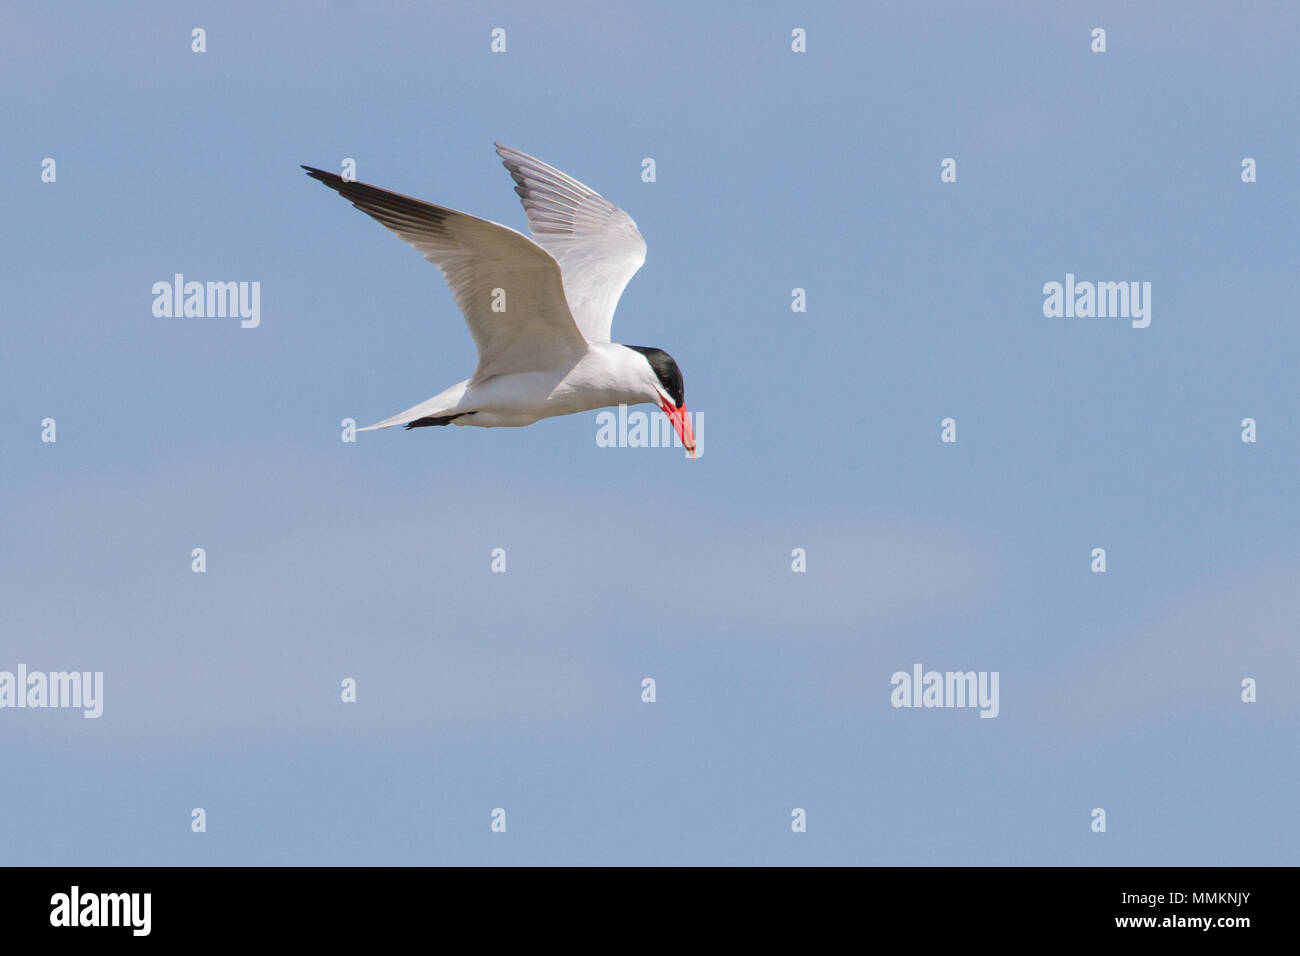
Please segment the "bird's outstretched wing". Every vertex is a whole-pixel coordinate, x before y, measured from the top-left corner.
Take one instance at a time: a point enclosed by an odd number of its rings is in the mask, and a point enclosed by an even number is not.
[[[336,174],[304,166],[309,175],[330,187],[413,246],[442,271],[465,318],[480,355],[475,380],[498,374],[556,368],[576,361],[588,348],[567,304],[559,265],[550,253],[524,235],[505,226],[359,182],[348,181]]]
[[[614,312],[624,287],[645,261],[646,244],[631,217],[591,189],[549,165],[518,150],[496,143],[497,151],[517,185],[515,189],[525,209],[533,238],[560,263],[565,296],[576,324],[588,342],[609,342]]]

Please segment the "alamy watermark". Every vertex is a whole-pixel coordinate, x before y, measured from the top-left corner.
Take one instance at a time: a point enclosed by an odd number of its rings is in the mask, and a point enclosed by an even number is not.
[[[1044,296],[1043,315],[1050,318],[1131,318],[1132,328],[1147,328],[1151,322],[1151,282],[1076,281],[1074,273],[1067,273],[1064,283],[1052,281],[1043,284],[1042,291]]]
[[[980,708],[980,718],[996,718],[999,713],[999,672],[950,672],[924,671],[921,663],[915,663],[911,672],[896,671],[891,678],[892,689],[890,700],[894,708],[914,707],[937,708]]]
[[[607,409],[598,412],[596,418],[597,429],[596,441],[597,447],[641,448],[673,447],[684,450],[683,444],[672,423],[662,411],[629,410],[627,404],[620,404],[617,413]],[[697,458],[703,455],[702,429],[703,425],[703,416],[701,412],[687,413],[692,424]]]
[[[260,281],[214,282],[185,281],[183,274],[176,273],[171,282],[161,281],[152,284],[154,298],[152,312],[155,317],[216,318],[239,317],[241,328],[256,328],[260,323]]]
[[[103,672],[54,672],[28,671],[27,665],[19,663],[16,672],[0,671],[0,708],[82,708],[84,718],[91,719],[101,717],[103,710]]]
[[[51,898],[50,925],[56,927],[129,927],[135,937],[148,936],[151,931],[151,892],[103,893],[82,892],[78,885],[71,885],[69,893],[56,893]]]

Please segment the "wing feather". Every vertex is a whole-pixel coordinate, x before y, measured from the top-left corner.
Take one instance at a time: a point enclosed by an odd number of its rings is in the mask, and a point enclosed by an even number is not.
[[[543,162],[516,149],[496,143],[497,151],[515,182],[535,241],[555,258],[560,266],[564,291],[573,319],[588,342],[609,342],[613,316],[624,287],[645,261],[646,245],[634,221],[627,213],[578,181]]]
[[[309,175],[325,184],[414,247],[441,270],[468,325],[480,355],[475,380],[498,374],[554,368],[575,362],[586,350],[586,342],[567,304],[560,267],[553,255],[534,241],[509,227],[359,182],[345,180],[336,174],[304,166]]]

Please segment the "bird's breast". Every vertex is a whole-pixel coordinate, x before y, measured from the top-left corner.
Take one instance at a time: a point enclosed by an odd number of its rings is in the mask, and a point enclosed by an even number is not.
[[[483,426],[520,426],[530,424],[542,418],[566,415],[619,404],[632,404],[642,401],[631,389],[587,368],[578,366],[564,373],[535,372],[500,375],[470,389],[460,403],[460,407],[476,409],[476,414],[463,423]]]

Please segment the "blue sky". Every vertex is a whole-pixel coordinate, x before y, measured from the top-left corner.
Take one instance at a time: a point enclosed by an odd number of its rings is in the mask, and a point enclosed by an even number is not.
[[[104,671],[104,714],[0,708],[0,862],[22,864],[1295,864],[1300,681],[1296,466],[1297,10],[1289,4],[687,4],[459,4],[11,6],[0,13],[7,314],[0,323],[0,669]],[[650,252],[619,303],[614,340],[666,348],[683,368],[688,406],[705,420],[699,461],[670,450],[597,447],[595,412],[512,429],[391,430],[339,441],[343,417],[368,425],[470,374],[474,346],[437,271],[299,169],[357,160],[357,178],[524,229],[525,218],[491,142],[527,150],[600,191],[635,217]],[[179,272],[198,280],[261,282],[261,324],[153,316],[151,286]],[[1000,713],[890,707],[891,674],[913,667],[1000,673]],[[1042,286],[1065,278],[1152,283],[1152,322],[1044,318]],[[1107,549],[1107,573],[1090,572],[1092,548]],[[791,549],[807,549],[807,573],[791,573]],[[957,183],[939,182],[944,157],[957,159]],[[342,678],[357,680],[357,703],[339,701]],[[507,52],[489,52],[492,28],[507,30]],[[807,289],[807,313],[790,311],[792,288]],[[1090,831],[1092,808],[1107,809],[1107,833]],[[944,417],[957,420],[957,443],[939,442]],[[1242,157],[1257,160],[1258,182],[1241,182]],[[206,29],[207,53],[190,52],[192,28]],[[206,549],[207,573],[190,572],[192,548]],[[807,53],[790,51],[792,28],[807,30]],[[207,833],[190,832],[192,808],[207,811]],[[495,807],[507,809],[507,833],[489,831]],[[791,832],[792,808],[807,810],[807,833]],[[1239,699],[1245,677],[1259,681],[1255,704]],[[495,547],[507,549],[507,573],[490,572]],[[41,442],[42,419],[57,420],[57,443]],[[642,678],[657,680],[657,702],[641,702]]]

